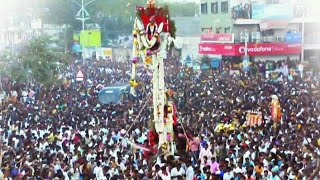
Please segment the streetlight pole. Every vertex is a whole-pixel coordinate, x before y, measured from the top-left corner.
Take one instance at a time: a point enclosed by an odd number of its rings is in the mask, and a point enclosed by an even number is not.
[[[243,64],[243,69],[245,72],[246,74],[249,70],[249,65],[248,50],[248,45],[249,35],[247,31],[247,29],[245,29],[245,34],[244,32],[245,36],[245,48],[244,52],[245,50],[245,55],[243,59],[243,63],[242,66]]]
[[[85,4],[85,0],[81,0],[81,4],[74,0],[71,1],[73,2],[82,8],[78,11],[77,15],[76,15],[78,20],[82,21],[82,30],[85,30],[85,21],[90,19],[90,17],[89,19],[90,15],[86,9],[84,8],[88,5],[95,1],[96,0],[92,0],[86,3]],[[80,14],[81,12],[81,16],[80,18]]]
[[[248,38],[249,40],[247,29],[245,29],[245,59],[248,55],[248,46],[247,48],[248,44]]]
[[[301,63],[305,62],[304,61],[304,42],[305,36],[304,38],[305,32],[305,12],[306,12],[304,7],[303,6],[302,19],[302,28],[301,32],[302,30],[301,34],[302,32],[301,39]]]
[[[82,31],[86,30],[85,29],[85,21],[90,19],[90,15],[86,9],[84,8],[88,5],[95,1],[96,0],[92,0],[86,3],[85,4],[85,0],[81,0],[81,4],[74,0],[71,1],[76,4],[82,8],[78,11],[77,15],[76,15],[78,20],[82,21]],[[84,47],[82,47],[82,48],[82,53],[83,63],[85,63],[84,51],[85,52]],[[80,14],[81,12],[81,16],[80,18]]]

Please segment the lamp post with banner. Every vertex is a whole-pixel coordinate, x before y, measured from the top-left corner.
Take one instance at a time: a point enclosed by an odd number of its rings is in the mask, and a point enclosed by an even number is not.
[[[248,54],[248,48],[249,34],[246,28],[244,34],[245,38],[244,36],[245,46],[245,56],[243,58],[242,66],[243,68],[243,72],[244,70],[246,74],[249,71],[250,65]]]

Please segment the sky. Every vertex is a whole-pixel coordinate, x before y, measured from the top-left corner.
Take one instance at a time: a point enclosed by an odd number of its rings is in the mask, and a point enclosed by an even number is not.
[[[198,3],[201,1],[199,0],[157,0],[160,2],[194,2]]]

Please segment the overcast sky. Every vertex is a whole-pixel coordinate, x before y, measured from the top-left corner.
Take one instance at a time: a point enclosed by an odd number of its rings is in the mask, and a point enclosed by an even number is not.
[[[201,1],[199,0],[158,0],[158,1],[167,2],[195,2],[199,3]],[[157,1],[156,1],[156,2],[157,2]]]

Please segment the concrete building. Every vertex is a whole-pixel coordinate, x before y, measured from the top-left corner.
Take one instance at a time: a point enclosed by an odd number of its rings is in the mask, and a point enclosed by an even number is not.
[[[320,12],[316,9],[312,0],[299,1],[297,0],[201,0],[200,9],[200,29],[202,32],[202,41],[199,46],[199,50],[200,54],[215,55],[221,55],[225,57],[241,57],[245,55],[244,50],[245,43],[247,40],[248,54],[251,59],[260,60],[279,60],[288,58],[295,59],[311,60],[320,58]]]
[[[26,11],[17,13],[19,12],[11,11],[13,12],[8,12],[1,17],[0,32],[0,49],[9,48],[13,49],[20,44],[29,40],[42,34],[46,34],[51,36],[55,39],[59,39],[59,36],[65,27],[66,26],[62,26],[51,24],[43,24],[42,19],[34,15],[32,9],[23,9]]]
[[[201,31],[203,32],[224,33],[229,33],[233,31],[232,27],[231,10],[229,6],[230,2],[229,0],[201,0],[200,9],[200,23]]]
[[[200,42],[200,38],[199,37],[201,33],[200,28],[200,18],[198,17],[173,17],[174,22],[175,20],[176,30],[177,28],[176,35],[175,44],[177,48],[177,49],[181,50],[181,61],[183,64],[185,60],[188,59],[188,55],[192,60],[197,60],[199,59],[198,46]]]

